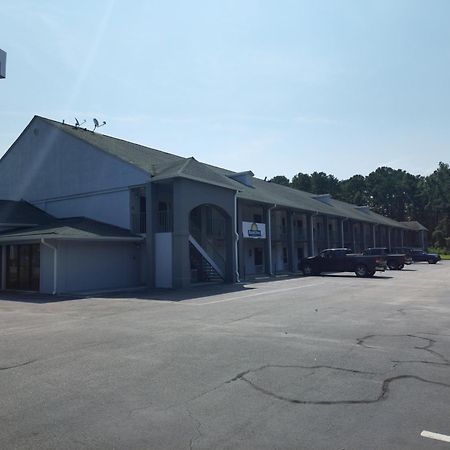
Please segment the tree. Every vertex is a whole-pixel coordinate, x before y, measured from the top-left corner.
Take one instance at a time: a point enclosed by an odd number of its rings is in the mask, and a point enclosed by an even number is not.
[[[442,230],[436,229],[432,234],[432,242],[435,247],[444,247],[446,243],[445,236]]]
[[[271,182],[289,187],[291,184],[288,178],[282,175],[279,175],[274,177],[269,181]]]
[[[340,181],[340,194],[337,198],[343,201],[362,206],[364,205],[368,205],[368,194],[367,190],[365,177],[361,175],[355,175],[350,178],[346,180]]]
[[[293,177],[292,180],[291,186],[296,189],[308,192],[311,192],[311,176],[307,174],[301,173],[299,173]]]

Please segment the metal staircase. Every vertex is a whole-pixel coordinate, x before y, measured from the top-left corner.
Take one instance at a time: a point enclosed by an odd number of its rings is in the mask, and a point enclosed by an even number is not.
[[[224,280],[223,275],[218,272],[218,268],[214,263],[214,267],[212,264],[210,258],[205,257],[204,252],[199,251],[198,247],[190,240],[190,251],[191,273],[191,281],[195,283],[196,282],[220,282]]]

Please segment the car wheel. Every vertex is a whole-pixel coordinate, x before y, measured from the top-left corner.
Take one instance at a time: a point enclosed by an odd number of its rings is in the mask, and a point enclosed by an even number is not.
[[[428,262],[430,264],[436,264],[437,262],[437,260],[431,259],[429,259]]]
[[[304,266],[302,271],[305,276],[310,276],[314,274],[313,270],[311,265],[307,264],[305,265]]]
[[[391,262],[391,263],[388,264],[388,268],[391,270],[397,270],[397,265]]]
[[[400,264],[397,266],[397,270],[402,270],[404,268],[404,264]]]
[[[364,264],[358,264],[355,268],[355,273],[357,277],[367,277],[369,272],[367,268]]]
[[[373,271],[368,272],[368,277],[373,277],[375,275],[376,271],[375,270]]]

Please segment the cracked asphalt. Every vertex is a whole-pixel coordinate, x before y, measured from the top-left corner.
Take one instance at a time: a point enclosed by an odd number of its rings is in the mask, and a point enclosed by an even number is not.
[[[286,279],[236,286],[208,286],[181,292],[152,292],[89,298],[63,297],[56,300],[40,295],[0,293],[0,449],[356,449],[450,449],[450,444],[419,436],[425,430],[450,436],[450,263],[445,261],[435,265],[415,264],[402,271],[390,271],[371,279],[360,279],[350,274]]]

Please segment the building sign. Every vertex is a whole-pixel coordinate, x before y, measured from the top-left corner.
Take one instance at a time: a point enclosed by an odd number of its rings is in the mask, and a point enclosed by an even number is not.
[[[261,239],[265,239],[266,237],[266,226],[264,223],[246,222],[242,222],[242,230],[243,236],[244,238]]]

